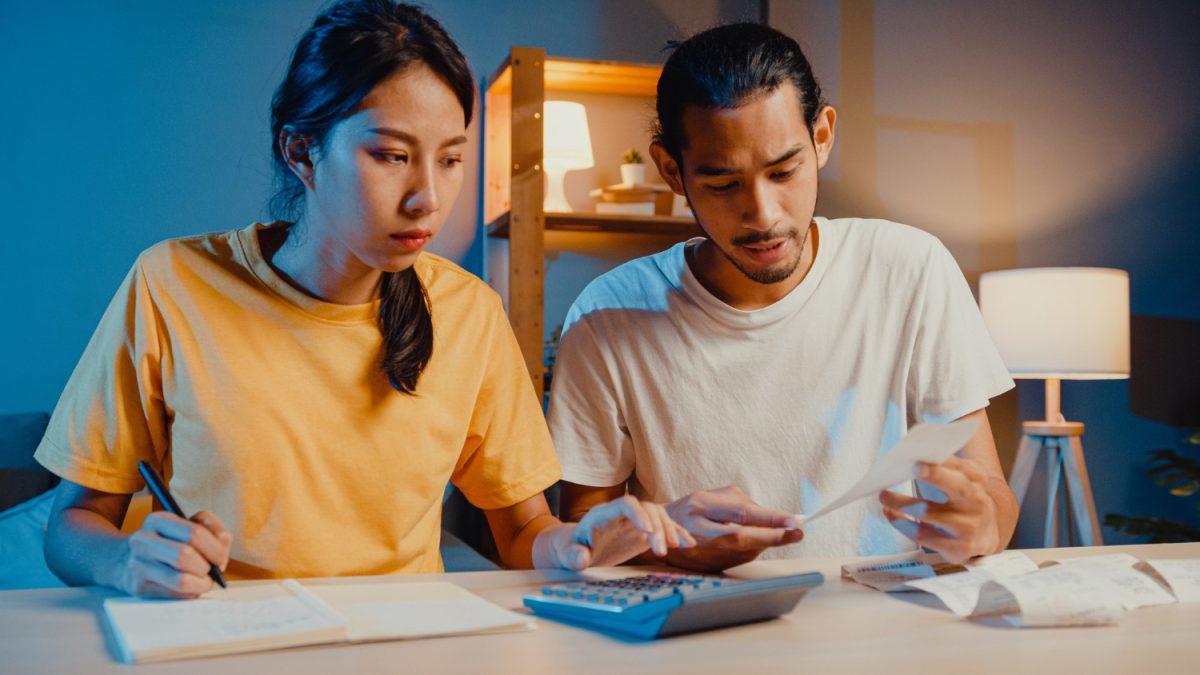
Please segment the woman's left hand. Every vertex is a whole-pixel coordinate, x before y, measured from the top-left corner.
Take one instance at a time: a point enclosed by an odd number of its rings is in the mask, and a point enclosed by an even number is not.
[[[974,556],[995,553],[1001,546],[995,501],[986,488],[989,475],[979,464],[971,460],[953,457],[939,464],[919,463],[916,478],[936,488],[946,495],[946,501],[942,503],[886,491],[880,493],[880,501],[884,507],[884,515],[897,529],[918,544],[935,550],[950,562],[960,563]]]
[[[662,556],[671,548],[696,546],[695,540],[683,527],[671,519],[662,505],[641,501],[629,495],[592,507],[578,523],[566,523],[540,533],[534,545],[534,567],[559,567],[577,571],[593,566],[608,566],[620,564],[647,550]]]

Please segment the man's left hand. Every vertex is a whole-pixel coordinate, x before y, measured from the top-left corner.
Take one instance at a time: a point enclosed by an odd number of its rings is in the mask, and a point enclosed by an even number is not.
[[[915,478],[940,490],[947,497],[944,503],[913,497],[890,491],[881,492],[879,498],[884,507],[884,514],[895,527],[919,545],[935,550],[950,562],[961,563],[972,557],[996,552],[1001,548],[996,503],[987,488],[991,476],[980,464],[972,460],[953,457],[938,464],[918,463]]]

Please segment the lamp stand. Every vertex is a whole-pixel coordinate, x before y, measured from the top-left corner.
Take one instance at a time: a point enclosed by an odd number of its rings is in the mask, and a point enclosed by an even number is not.
[[[1064,489],[1068,507],[1066,511],[1067,534],[1064,541],[1071,546],[1071,531],[1077,531],[1080,544],[1087,546],[1102,545],[1101,533],[1084,458],[1081,439],[1085,427],[1082,423],[1065,421],[1060,410],[1060,379],[1046,378],[1045,420],[1023,423],[1024,433],[1010,477],[1010,485],[1019,504],[1023,503],[1037,461],[1044,450],[1048,469],[1047,486],[1047,505],[1044,544],[1047,548],[1059,546],[1059,500],[1060,486]]]
[[[548,180],[543,206],[543,212],[557,212],[568,213],[573,211],[565,195],[565,175],[570,169],[555,164],[551,162],[545,162],[545,174]]]

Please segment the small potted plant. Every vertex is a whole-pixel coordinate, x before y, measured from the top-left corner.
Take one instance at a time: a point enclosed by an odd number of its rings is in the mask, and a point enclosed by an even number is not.
[[[620,166],[620,173],[623,185],[627,186],[631,186],[645,182],[645,165],[642,157],[636,149],[631,148],[622,153],[622,163]]]

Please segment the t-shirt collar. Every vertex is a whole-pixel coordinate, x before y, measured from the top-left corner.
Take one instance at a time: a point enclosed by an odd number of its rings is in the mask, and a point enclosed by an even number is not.
[[[816,216],[813,221],[817,229],[819,245],[813,264],[805,278],[784,297],[765,307],[752,310],[743,310],[732,307],[708,291],[696,277],[687,262],[686,249],[703,241],[704,237],[697,237],[676,246],[671,250],[672,261],[680,271],[679,277],[682,291],[715,320],[734,327],[756,327],[771,324],[794,314],[807,302],[819,284],[831,256],[829,230],[826,219]]]
[[[307,313],[329,321],[355,323],[378,320],[380,301],[377,299],[369,303],[347,305],[327,302],[313,297],[303,292],[281,277],[270,265],[263,254],[259,235],[260,231],[277,227],[289,227],[290,223],[279,221],[271,223],[255,223],[238,231],[238,240],[252,272],[261,282],[282,298]]]

